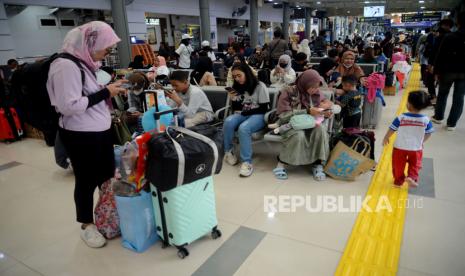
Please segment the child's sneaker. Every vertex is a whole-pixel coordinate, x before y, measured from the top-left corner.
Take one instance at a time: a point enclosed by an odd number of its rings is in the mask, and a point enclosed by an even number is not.
[[[409,188],[416,188],[418,187],[418,183],[416,181],[409,177],[407,177],[406,180],[407,184],[408,182]]]

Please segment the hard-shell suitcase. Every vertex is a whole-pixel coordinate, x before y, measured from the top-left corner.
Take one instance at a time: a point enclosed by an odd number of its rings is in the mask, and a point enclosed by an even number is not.
[[[0,108],[0,140],[9,142],[18,140],[22,138],[23,132],[21,124],[18,116],[14,108],[10,107],[11,108]]]
[[[189,244],[211,232],[212,239],[220,237],[221,233],[217,226],[217,221],[213,178],[209,176],[196,181],[192,183],[183,185],[165,192],[161,192],[151,183],[152,198],[157,232],[163,242],[164,247],[171,245],[178,249],[178,256],[182,259],[189,255],[189,251],[185,247]]]

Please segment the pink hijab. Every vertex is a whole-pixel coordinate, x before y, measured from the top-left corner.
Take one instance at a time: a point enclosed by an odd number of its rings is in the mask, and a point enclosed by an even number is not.
[[[107,23],[99,21],[93,21],[77,27],[68,32],[64,40],[62,51],[70,54],[82,60],[87,66],[95,71],[101,66],[101,62],[92,60],[91,53],[96,51],[103,50],[114,45],[120,41],[120,39],[113,30]]]

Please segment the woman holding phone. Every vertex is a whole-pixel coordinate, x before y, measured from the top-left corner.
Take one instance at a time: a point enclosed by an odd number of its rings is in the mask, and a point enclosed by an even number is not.
[[[74,56],[80,62],[82,69],[70,59],[58,58],[51,63],[48,75],[47,88],[51,103],[61,115],[59,121],[59,134],[73,167],[75,178],[74,198],[76,209],[77,222],[81,224],[81,239],[90,247],[96,248],[104,246],[106,241],[94,224],[93,199],[94,191],[113,176],[115,169],[114,160],[113,137],[111,129],[111,117],[110,112],[111,98],[127,90],[120,86],[126,81],[121,80],[105,86],[98,84],[95,73],[101,66],[101,61],[110,53],[112,49],[120,40],[113,30],[108,24],[98,21],[93,21],[70,30],[65,38],[62,49],[64,53]],[[83,70],[84,78],[80,75]]]
[[[233,139],[237,128],[239,136],[240,158],[242,164],[240,170],[240,176],[247,177],[253,173],[252,158],[252,134],[260,130],[265,126],[264,115],[269,109],[269,93],[266,85],[258,80],[250,68],[246,63],[240,63],[233,66],[231,72],[234,80],[232,88],[227,88],[231,102],[232,109],[234,113],[226,118],[223,126],[225,158],[226,163],[233,166],[237,164],[239,160],[233,152]]]

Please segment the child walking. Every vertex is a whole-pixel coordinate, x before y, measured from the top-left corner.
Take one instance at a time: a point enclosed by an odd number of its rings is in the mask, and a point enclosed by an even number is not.
[[[429,106],[429,97],[424,91],[414,91],[409,94],[408,98],[407,109],[409,112],[402,114],[394,120],[384,138],[383,145],[389,144],[389,139],[397,130],[397,137],[394,143],[394,147],[392,155],[392,164],[395,188],[403,185],[404,181],[408,183],[409,187],[417,187],[418,183],[419,171],[422,165],[423,145],[429,138],[434,131],[431,121],[426,115],[420,114],[421,110]],[[408,164],[408,173],[407,178],[404,173],[406,164]]]

